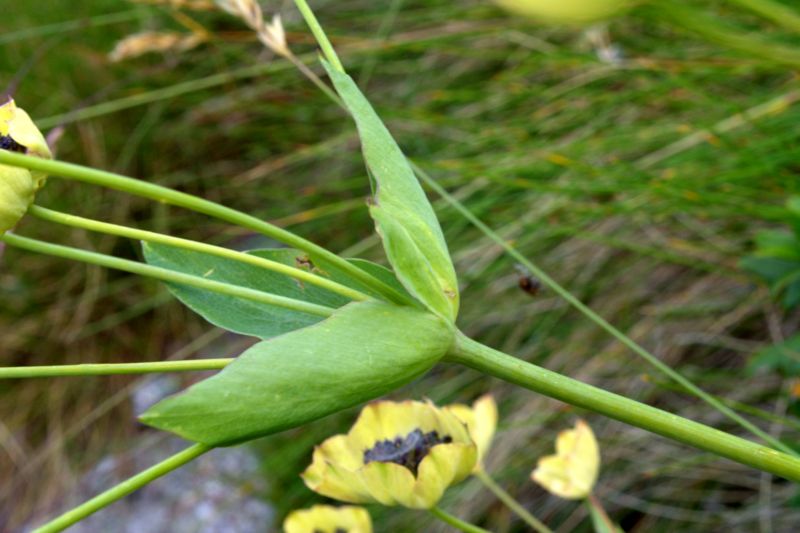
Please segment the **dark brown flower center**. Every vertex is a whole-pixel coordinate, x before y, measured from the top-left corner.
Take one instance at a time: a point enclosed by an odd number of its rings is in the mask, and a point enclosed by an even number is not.
[[[335,533],[348,533],[348,531],[347,530],[343,528],[338,527],[332,532]],[[315,529],[313,533],[325,533],[323,530]]]
[[[416,477],[418,467],[422,460],[429,452],[432,447],[438,444],[452,443],[452,438],[447,435],[440,437],[437,431],[424,432],[417,428],[404,437],[400,436],[390,439],[379,441],[371,448],[364,451],[364,463],[377,462],[391,462],[408,468]]]
[[[6,136],[0,135],[0,149],[16,152],[23,153],[23,154],[27,153],[27,148],[24,146],[18,143],[9,135]]]

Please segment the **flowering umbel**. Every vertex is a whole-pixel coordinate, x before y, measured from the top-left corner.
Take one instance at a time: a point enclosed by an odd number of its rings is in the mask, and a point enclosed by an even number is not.
[[[328,439],[315,449],[312,463],[302,475],[307,486],[320,494],[343,501],[355,503],[377,502],[386,505],[400,505],[411,508],[425,509],[435,506],[448,486],[466,478],[474,468],[477,458],[477,450],[464,423],[452,413],[428,403],[412,401],[399,402],[381,401],[369,405],[363,409],[355,424],[346,435],[338,435]]]
[[[373,533],[371,517],[365,508],[354,506],[347,506],[337,507],[326,505],[316,505],[308,509],[296,510],[289,514],[283,524],[284,533]]]
[[[496,3],[512,12],[546,22],[558,24],[588,24],[612,17],[631,5],[631,0],[495,0]]]
[[[472,439],[476,445],[478,458],[475,470],[481,469],[483,460],[490,447],[497,426],[498,412],[496,402],[491,394],[485,394],[473,403],[471,407],[463,404],[455,404],[449,405],[443,408],[454,414],[466,425]]]
[[[587,497],[592,491],[598,476],[600,461],[599,447],[595,437],[589,425],[582,420],[578,420],[574,428],[560,432],[556,441],[556,454],[540,458],[537,466],[531,475],[532,479],[554,495],[567,499],[582,499]]]
[[[23,216],[32,202],[36,191],[43,186],[47,176],[44,173],[6,165],[0,165],[0,234],[12,228]],[[44,138],[27,113],[16,106],[12,99],[0,107],[0,149],[50,159],[52,155]]]

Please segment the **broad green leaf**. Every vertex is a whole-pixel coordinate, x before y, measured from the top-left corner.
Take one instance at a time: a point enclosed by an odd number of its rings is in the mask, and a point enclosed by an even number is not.
[[[340,295],[318,287],[260,267],[233,260],[164,245],[143,243],[145,260],[150,264],[211,279],[336,308],[343,306],[351,300]],[[169,289],[179,300],[213,324],[231,331],[266,339],[319,322],[323,317],[267,305],[177,284],[168,284]],[[312,265],[307,264],[308,254],[292,249],[265,249],[247,252],[254,255],[288,265],[312,269],[314,273],[374,296],[369,289],[325,261],[315,257],[311,259]],[[364,260],[352,260],[353,264],[384,282],[403,291],[402,287],[389,270]]]
[[[757,249],[755,254],[760,257],[771,257],[789,260],[800,260],[800,242],[794,234],[783,230],[769,230],[760,232],[755,239]]]
[[[142,415],[141,420],[148,425],[175,433],[187,439],[215,446],[233,444],[291,428],[383,395],[423,374],[441,358],[452,344],[454,330],[441,318],[422,310],[371,301],[349,304],[318,324],[259,343],[245,352],[218,374],[158,403]]]
[[[374,200],[370,208],[378,232],[382,237],[387,256],[398,278],[412,294],[434,312],[453,322],[457,316],[459,301],[457,280],[444,237],[432,207],[403,153],[368,101],[348,75],[334,70],[326,62],[325,66],[337,91],[356,122],[367,168],[375,186]]]
[[[739,263],[740,268],[750,272],[761,278],[771,289],[775,293],[783,292],[783,305],[787,308],[792,308],[800,304],[800,260],[792,260],[779,258],[750,256],[742,259]]]
[[[748,363],[747,369],[752,375],[761,370],[773,371],[790,378],[800,376],[800,334],[796,334],[782,342],[767,347],[755,353]]]

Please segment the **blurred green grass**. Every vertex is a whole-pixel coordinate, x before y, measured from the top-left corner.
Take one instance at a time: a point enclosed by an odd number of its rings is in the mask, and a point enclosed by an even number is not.
[[[610,35],[626,56],[619,66],[600,63],[581,32],[540,26],[507,16],[487,2],[342,0],[314,4],[345,61],[408,154],[495,229],[613,323],[710,392],[784,416],[790,385],[776,375],[747,376],[743,371],[750,353],[795,331],[798,315],[782,311],[736,267],[759,227],[781,222],[785,197],[798,192],[799,93],[797,72],[704,42],[643,12],[610,23]],[[140,30],[181,29],[167,8],[102,0],[55,3],[46,10],[21,2],[0,23],[0,87],[14,86],[17,102],[45,124],[64,125],[57,156],[177,187],[287,225],[331,249],[383,259],[364,205],[368,187],[352,126],[316,89],[282,61],[271,57],[237,21],[219,13],[191,14],[217,35],[211,43],[181,54],[152,55],[112,65],[105,56],[118,39]],[[459,369],[443,367],[395,397],[429,397],[439,402],[466,401],[489,389],[501,400],[502,424],[488,465],[502,484],[558,531],[590,531],[584,508],[551,497],[527,479],[537,457],[550,451],[555,433],[581,414],[596,428],[605,454],[599,494],[627,531],[790,530],[800,515],[788,484]],[[121,274],[6,249],[0,266],[2,365],[163,360],[212,329],[166,296],[160,285]],[[514,263],[442,201],[435,201],[463,286],[462,328],[485,342],[544,366],[735,432],[721,416],[655,379],[642,379],[649,369],[545,290],[534,299],[518,290]],[[133,380],[123,377],[0,383],[0,490],[15,496],[0,498],[0,522],[11,528],[28,518],[57,510],[82,472],[105,454],[127,449],[140,428],[125,400],[96,417],[93,410]],[[247,244],[249,235],[192,214],[53,178],[37,200],[44,206],[234,246]],[[256,443],[279,515],[318,499],[298,480],[314,444],[351,423],[355,410]],[[522,525],[472,480],[450,493],[446,507],[495,531],[523,531]],[[140,256],[134,243],[24,220],[19,232],[127,257]],[[439,531],[438,526],[410,511],[373,509],[380,531]],[[800,38],[717,2],[718,14],[782,43],[800,45]],[[316,68],[312,41],[288,2],[280,5],[293,49]],[[63,120],[95,106],[151,95],[153,101],[82,120]],[[230,343],[194,347],[183,354],[229,355]],[[797,429],[761,421],[794,444]],[[209,77],[253,68],[258,75],[212,78],[219,84],[203,87]],[[48,24],[79,22],[79,29],[51,31]],[[93,28],[92,22],[117,14],[121,20]],[[773,101],[767,112],[735,118]]]

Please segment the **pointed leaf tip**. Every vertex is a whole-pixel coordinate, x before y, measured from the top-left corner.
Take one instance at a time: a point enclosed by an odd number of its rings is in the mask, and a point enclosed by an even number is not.
[[[390,133],[351,77],[332,68],[322,61],[338,93],[356,122],[368,171],[375,184],[375,196],[369,210],[376,223],[376,228],[383,241],[387,256],[401,282],[414,296],[431,310],[451,322],[455,321],[459,305],[458,285],[455,272],[441,228],[431,205],[403,153]]]

